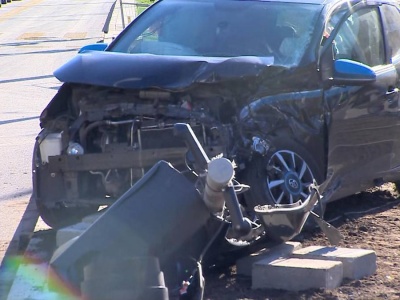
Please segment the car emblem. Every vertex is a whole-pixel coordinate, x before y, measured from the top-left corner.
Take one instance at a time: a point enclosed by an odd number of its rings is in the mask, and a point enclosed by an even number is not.
[[[290,187],[294,189],[298,189],[299,186],[297,181],[294,179],[289,179],[289,183],[288,181]]]

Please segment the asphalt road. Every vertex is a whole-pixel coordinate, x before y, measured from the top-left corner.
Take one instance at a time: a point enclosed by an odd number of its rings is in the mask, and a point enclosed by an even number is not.
[[[75,55],[81,46],[94,43],[104,38],[102,30],[113,1],[109,0],[96,1],[92,0],[22,0],[9,3],[0,7],[0,162],[1,166],[0,177],[0,262],[1,262],[29,201],[32,192],[31,179],[31,157],[35,137],[40,130],[38,119],[41,112],[59,88],[60,84],[57,79],[53,77],[53,71]]]

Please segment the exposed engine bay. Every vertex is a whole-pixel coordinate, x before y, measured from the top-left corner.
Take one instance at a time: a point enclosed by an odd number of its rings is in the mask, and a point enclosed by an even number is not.
[[[189,124],[208,157],[223,156],[236,164],[235,175],[237,180],[253,187],[241,200],[250,211],[258,204],[291,203],[306,199],[309,194],[308,186],[313,182],[314,176],[309,164],[297,153],[298,147],[292,145],[295,137],[320,154],[323,121],[320,117],[319,93],[293,92],[296,87],[288,84],[300,76],[287,67],[271,65],[271,60],[256,57],[208,58],[148,55],[144,54],[130,55],[108,52],[90,52],[78,55],[54,72],[55,76],[64,83],[40,116],[42,131],[38,136],[34,155],[33,179],[34,193],[41,216],[51,227],[67,225],[61,220],[66,220],[70,223],[98,210],[99,206],[112,204],[157,162],[163,159],[188,176],[195,168],[195,161],[182,140],[174,136],[173,125],[177,123]]]
[[[183,170],[193,163],[184,143],[173,134],[174,123],[184,122],[190,124],[209,157],[221,155],[232,160],[237,159],[238,148],[243,147],[242,151],[251,151],[251,147],[245,150],[243,136],[239,135],[240,127],[236,119],[237,113],[234,100],[205,96],[194,99],[191,93],[185,93],[156,90],[133,90],[104,88],[85,85],[65,84],[53,100],[43,112],[41,118],[42,131],[38,138],[40,157],[41,179],[39,184],[50,184],[59,188],[57,194],[61,197],[63,205],[69,206],[80,205],[108,205],[120,196],[159,160],[164,160]],[[255,138],[254,150],[263,151],[262,147],[267,147],[261,139]],[[53,199],[49,199],[53,204],[58,202]],[[70,101],[64,101],[66,96]],[[250,146],[250,140],[245,140]],[[48,197],[43,194],[38,197]]]

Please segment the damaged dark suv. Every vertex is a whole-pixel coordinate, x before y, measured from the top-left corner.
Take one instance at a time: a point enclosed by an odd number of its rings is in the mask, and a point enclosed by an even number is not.
[[[256,204],[291,203],[306,199],[309,193],[308,186],[316,179],[324,193],[323,204],[384,182],[400,180],[400,125],[399,96],[400,48],[400,15],[397,3],[383,0],[303,1],[160,0],[139,16],[109,45],[88,46],[53,74],[64,83],[40,116],[42,130],[37,137],[33,162],[34,193],[41,216],[50,226],[57,227],[70,223],[102,206],[111,204],[141,177],[153,164],[162,159],[172,163],[178,169],[193,165],[193,160],[182,141],[173,136],[173,124],[189,123],[209,156],[222,155],[235,162],[237,179],[252,187],[240,200],[245,208],[252,209]]]

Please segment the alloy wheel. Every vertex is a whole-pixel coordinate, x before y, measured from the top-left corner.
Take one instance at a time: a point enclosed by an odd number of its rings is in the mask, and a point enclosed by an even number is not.
[[[267,176],[265,188],[267,193],[269,193],[276,204],[291,204],[300,200],[304,201],[309,195],[309,187],[312,183],[314,178],[312,171],[304,159],[295,152],[287,150],[281,150],[274,153],[269,160],[267,164]]]

